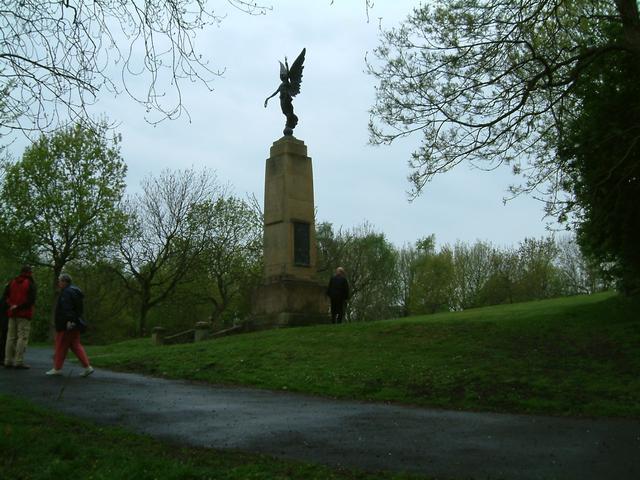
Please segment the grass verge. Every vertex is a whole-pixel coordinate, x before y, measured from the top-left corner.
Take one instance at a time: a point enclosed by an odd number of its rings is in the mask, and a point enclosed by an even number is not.
[[[99,480],[128,479],[133,478],[141,480],[152,479],[230,479],[323,479],[417,479],[426,477],[380,473],[368,473],[351,470],[339,470],[293,461],[278,460],[267,456],[180,446],[164,443],[145,436],[129,433],[119,428],[103,427],[49,412],[18,399],[0,395],[0,470],[3,478],[39,480],[48,480],[54,478],[74,478]]]
[[[250,386],[369,401],[394,402],[451,409],[581,416],[607,416],[640,417],[640,298],[630,299],[609,293],[499,306],[442,314],[378,322],[271,330],[192,344],[169,346],[153,346],[148,338],[88,349],[93,364],[99,367],[220,384]]]

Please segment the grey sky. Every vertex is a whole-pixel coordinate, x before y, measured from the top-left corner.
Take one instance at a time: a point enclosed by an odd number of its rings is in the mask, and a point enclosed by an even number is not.
[[[378,45],[378,27],[389,28],[399,23],[418,2],[403,0],[377,1],[367,20],[364,0],[338,0],[332,6],[329,0],[278,0],[266,16],[248,16],[221,1],[214,3],[229,12],[219,28],[206,29],[198,38],[196,46],[216,68],[226,68],[224,76],[215,80],[213,93],[197,83],[183,86],[183,101],[191,116],[191,124],[186,117],[152,126],[144,122],[144,109],[124,96],[114,99],[103,96],[94,110],[121,124],[118,130],[123,135],[122,154],[129,167],[128,180],[130,191],[135,190],[144,175],[158,173],[165,168],[207,167],[216,170],[221,181],[231,183],[237,195],[254,194],[262,202],[265,163],[271,144],[281,136],[285,120],[276,97],[265,110],[262,101],[278,87],[279,61],[286,55],[291,63],[304,46],[307,50],[301,94],[294,99],[294,107],[300,121],[293,135],[305,142],[313,160],[315,198],[319,221],[329,221],[336,227],[350,228],[368,222],[398,246],[433,233],[439,245],[457,241],[489,240],[498,245],[512,245],[526,237],[546,235],[542,204],[530,198],[520,198],[502,205],[507,186],[516,179],[506,170],[489,173],[471,170],[464,166],[441,176],[426,187],[424,194],[412,203],[408,201],[407,160],[420,138],[407,139],[388,147],[368,146],[368,108],[373,104],[375,79],[365,74],[364,56]],[[20,156],[23,147],[13,155]]]

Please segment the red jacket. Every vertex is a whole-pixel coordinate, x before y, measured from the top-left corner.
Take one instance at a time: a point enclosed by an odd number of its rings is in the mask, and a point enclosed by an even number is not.
[[[8,311],[7,316],[14,318],[27,318],[31,319],[33,315],[36,293],[36,287],[30,273],[23,273],[12,280],[9,284],[6,299],[9,306],[17,304],[17,308]]]

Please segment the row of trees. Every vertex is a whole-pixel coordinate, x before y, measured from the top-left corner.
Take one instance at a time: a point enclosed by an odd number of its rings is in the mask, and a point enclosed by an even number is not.
[[[321,224],[317,230],[322,271],[328,271],[334,265],[342,265],[347,271],[352,289],[352,298],[348,305],[347,317],[352,321],[373,320],[401,316],[461,310],[490,305],[519,302],[567,295],[588,294],[611,288],[611,279],[583,256],[574,238],[569,236],[557,238],[526,239],[515,247],[500,247],[484,241],[477,241],[472,244],[461,242],[436,248],[435,236],[431,235],[411,245],[397,248],[385,239],[385,235],[366,225],[351,230],[335,232],[329,224]]]
[[[118,318],[123,321],[108,326],[123,331],[122,325],[133,319],[134,323],[123,329],[129,334],[146,332],[151,310],[163,304],[165,312],[173,313],[170,304],[180,305],[180,315],[192,326],[198,307],[202,318],[224,319],[230,310],[239,315],[247,309],[240,297],[250,279],[259,274],[261,255],[261,216],[255,205],[235,196],[209,171],[166,171],[143,180],[140,193],[125,196],[126,166],[119,152],[120,136],[108,136],[109,128],[103,123],[98,128],[70,127],[42,137],[28,148],[19,162],[3,162],[0,190],[0,231],[4,264],[13,269],[2,273],[10,276],[17,260],[30,262],[38,268],[41,287],[40,302],[41,317],[48,318],[55,293],[56,278],[64,270],[81,277],[90,299],[88,315],[92,320],[100,318],[107,322]],[[40,323],[45,332],[49,321]]]
[[[256,201],[240,200],[209,170],[166,171],[143,179],[139,193],[125,196],[126,166],[119,153],[120,136],[110,136],[106,123],[95,129],[76,125],[41,138],[26,149],[20,161],[2,163],[0,182],[0,222],[2,273],[11,277],[21,260],[35,264],[41,289],[39,335],[46,336],[57,277],[64,270],[75,276],[88,295],[87,314],[92,323],[95,341],[147,334],[149,327],[160,324],[174,330],[191,328],[197,320],[211,319],[221,327],[250,314],[252,292],[262,277],[262,215]],[[481,240],[471,245],[462,242],[437,248],[434,235],[399,249],[368,224],[349,230],[335,230],[330,223],[317,224],[318,280],[327,281],[337,264],[347,268],[352,295],[347,314],[350,321],[365,321],[406,315],[468,309],[474,307],[596,291],[609,285],[588,265],[573,240],[526,239],[516,248],[499,248]]]

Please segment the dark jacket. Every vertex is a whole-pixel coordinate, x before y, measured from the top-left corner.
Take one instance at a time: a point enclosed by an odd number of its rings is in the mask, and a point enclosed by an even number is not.
[[[67,330],[67,322],[71,322],[76,323],[78,319],[83,316],[84,310],[83,304],[84,294],[79,288],[74,285],[70,285],[62,289],[58,297],[55,312],[55,328],[58,332]]]
[[[36,285],[30,273],[22,273],[11,281],[8,286],[7,292],[5,298],[9,305],[17,305],[17,307],[8,313],[8,316],[14,318],[26,318],[31,319],[33,315],[35,300],[36,302]]]
[[[347,280],[344,276],[340,275],[335,275],[331,277],[328,285],[326,293],[332,300],[337,301],[346,301],[349,297],[349,285]]]

